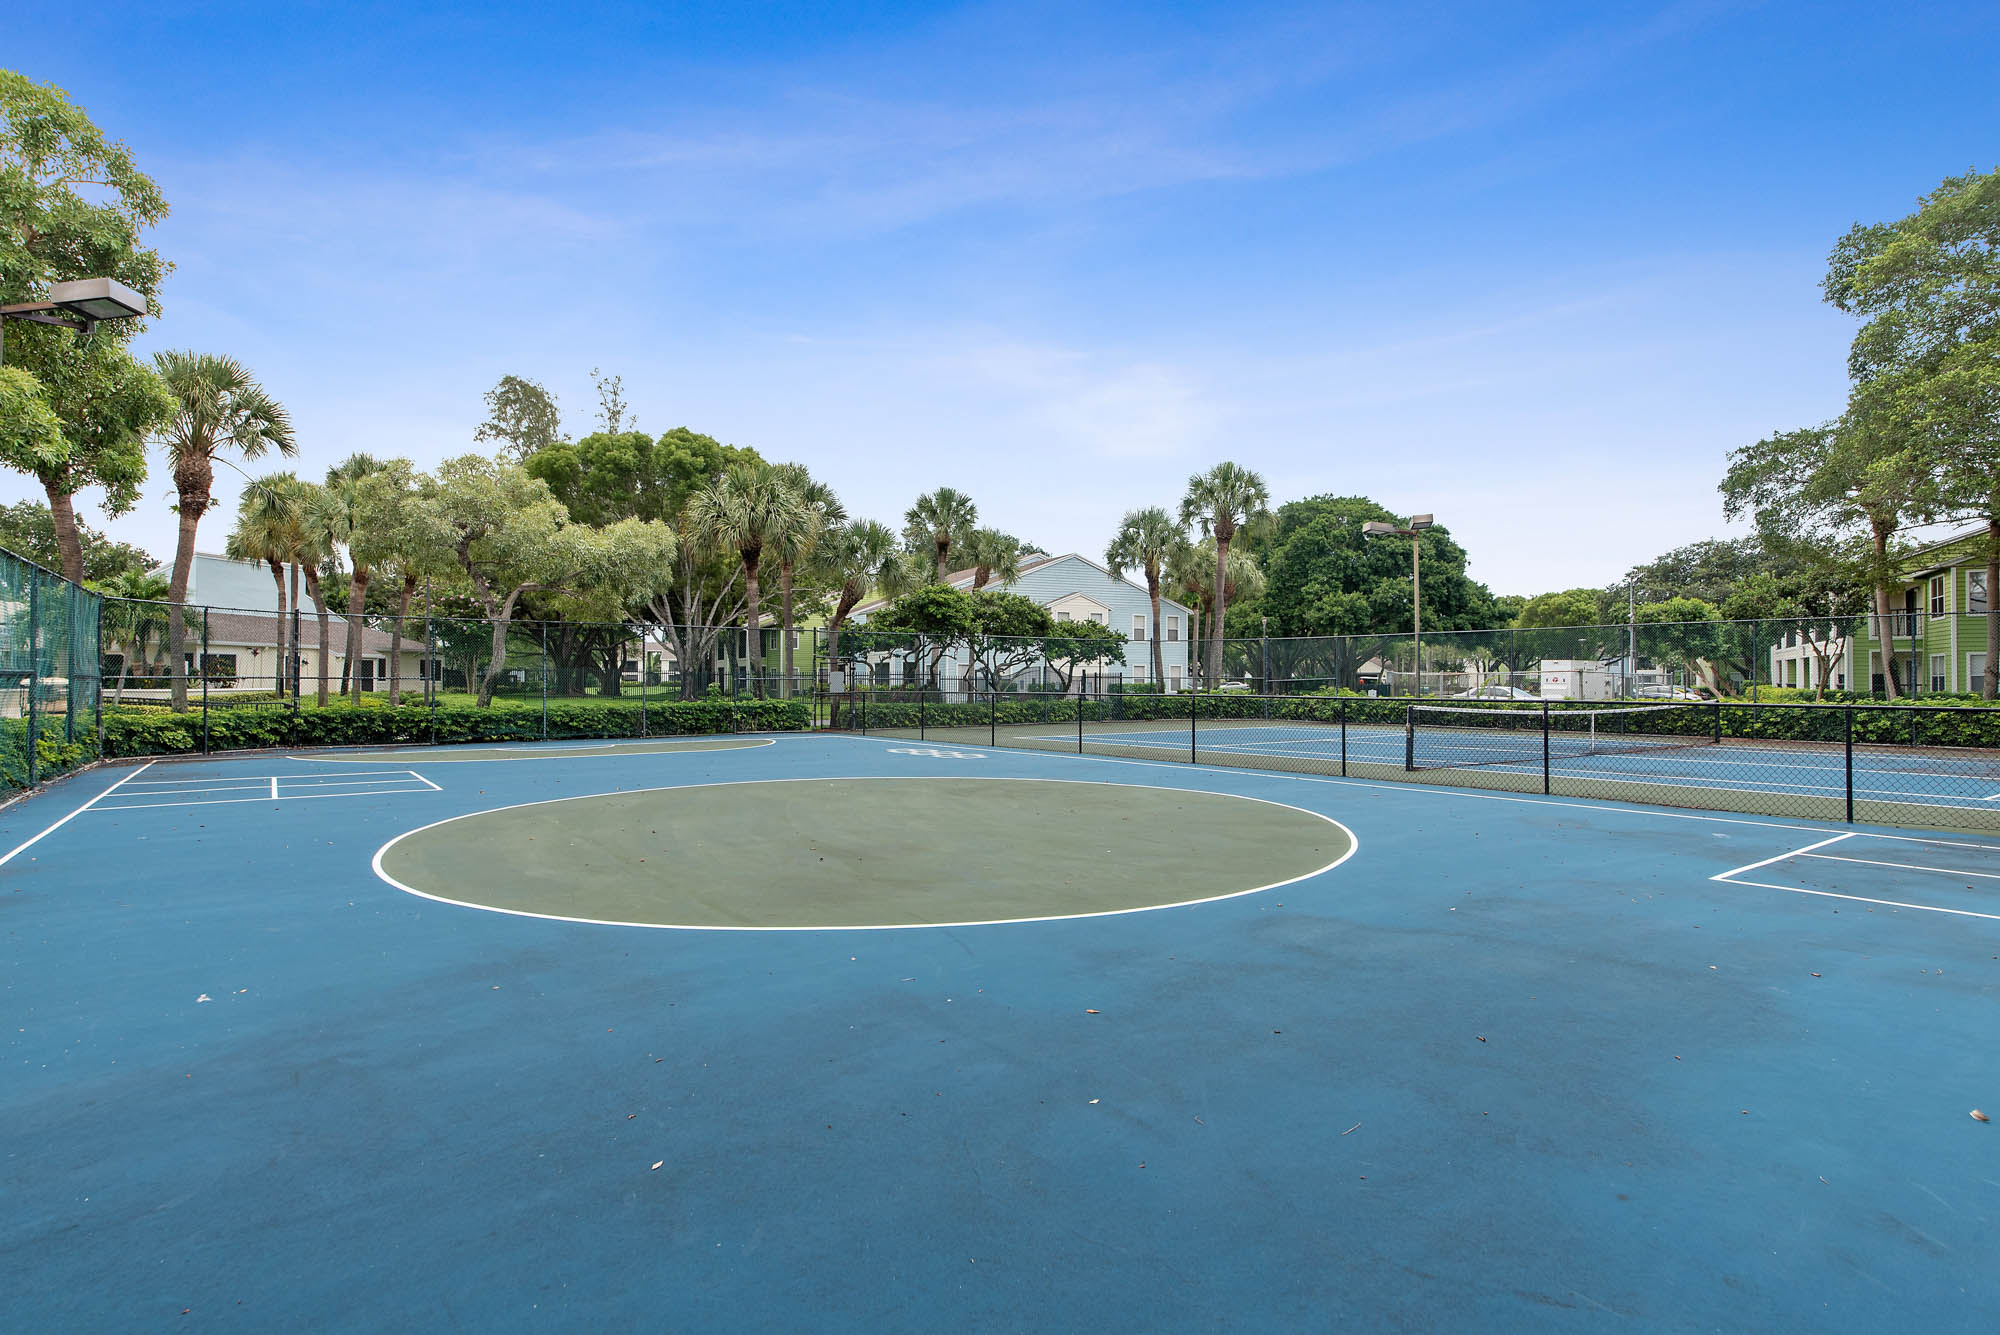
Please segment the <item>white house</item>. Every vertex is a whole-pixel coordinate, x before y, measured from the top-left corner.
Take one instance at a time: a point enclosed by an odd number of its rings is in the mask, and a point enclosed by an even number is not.
[[[1048,609],[1056,621],[1088,621],[1120,630],[1128,640],[1124,664],[1085,665],[1090,674],[1115,673],[1128,683],[1152,681],[1151,639],[1160,640],[1166,691],[1184,690],[1188,679],[1188,632],[1192,624],[1190,608],[1162,596],[1159,624],[1154,624],[1150,600],[1144,584],[1112,575],[1107,568],[1076,553],[1052,556],[1038,553],[1024,559],[1015,580],[989,583],[985,591],[1018,594]],[[977,573],[973,569],[952,572],[943,583],[969,592]],[[865,625],[868,615],[885,607],[887,600],[876,599],[860,604],[851,615],[855,623]],[[963,680],[968,666],[956,655],[948,662],[950,675]],[[901,666],[889,654],[873,665],[879,676]]]

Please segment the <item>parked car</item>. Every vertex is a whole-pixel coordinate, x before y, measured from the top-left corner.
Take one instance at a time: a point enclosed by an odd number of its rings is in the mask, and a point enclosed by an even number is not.
[[[1529,701],[1539,701],[1541,697],[1519,688],[1497,684],[1489,684],[1453,694],[1450,698],[1459,699],[1483,699]]]
[[[1711,698],[1690,688],[1665,685],[1641,684],[1631,687],[1631,698],[1646,700],[1700,702]]]

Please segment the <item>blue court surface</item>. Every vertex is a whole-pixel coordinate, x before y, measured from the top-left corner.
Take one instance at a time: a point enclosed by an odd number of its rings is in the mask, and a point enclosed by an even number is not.
[[[1969,836],[898,739],[800,735],[728,750],[507,746],[506,754],[260,755],[92,770],[0,812],[6,1042],[0,1326],[7,1330],[1604,1331],[1991,1332],[2000,1308],[2000,1129],[1969,1114],[2000,1116],[2000,841]],[[1354,837],[1336,865],[1266,889],[1209,899],[1200,877],[1164,876],[1156,909],[973,926],[759,931],[616,926],[468,907],[406,892],[376,872],[378,849],[451,817],[594,795],[734,784],[759,828],[795,839],[798,780],[1047,779],[1255,799],[1335,821]],[[716,830],[664,829],[659,883],[718,902],[727,886],[675,884],[675,846],[708,848]],[[1072,871],[1081,884],[1139,853],[1112,823]],[[811,889],[834,904],[882,873],[830,864]]]

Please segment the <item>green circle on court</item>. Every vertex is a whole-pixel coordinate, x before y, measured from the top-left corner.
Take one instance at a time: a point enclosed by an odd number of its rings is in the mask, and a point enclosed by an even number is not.
[[[533,742],[472,744],[446,747],[427,747],[404,751],[374,751],[336,756],[315,755],[296,758],[324,763],[377,764],[394,761],[423,764],[617,757],[625,755],[730,750],[772,746],[772,738],[695,737],[667,738],[575,745],[552,745]]]
[[[943,778],[828,778],[685,786],[542,802],[465,815],[412,831],[383,846],[374,859],[378,874],[403,890],[447,902],[511,913],[615,924],[669,927],[782,929],[927,926],[1014,921],[1122,912],[1198,902],[1270,888],[1330,868],[1354,850],[1352,834],[1328,817],[1281,804],[1227,794],[1106,782]]]

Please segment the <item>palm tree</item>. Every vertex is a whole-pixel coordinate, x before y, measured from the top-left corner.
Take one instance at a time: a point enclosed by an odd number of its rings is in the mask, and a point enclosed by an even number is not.
[[[367,480],[384,471],[386,464],[365,453],[355,453],[328,471],[323,493],[334,541],[347,549],[351,571],[346,617],[346,645],[342,676],[342,690],[357,706],[361,700],[361,685],[356,666],[362,658],[366,592],[373,573],[369,562],[365,559]]]
[[[279,696],[285,695],[289,617],[285,577],[288,564],[299,544],[297,516],[282,487],[293,475],[282,472],[253,480],[239,498],[237,523],[225,543],[225,554],[235,559],[267,564],[277,588],[276,672]]]
[[[288,413],[276,399],[269,395],[240,362],[225,356],[174,351],[158,354],[154,365],[177,406],[162,432],[172,468],[177,495],[178,533],[175,559],[169,586],[169,646],[173,709],[187,710],[184,606],[199,522],[212,503],[214,464],[226,449],[252,460],[272,448],[289,457],[297,448]]]
[[[907,571],[894,531],[873,520],[860,520],[839,529],[822,545],[818,563],[823,576],[838,587],[835,606],[828,624],[828,667],[839,658],[839,634],[852,609],[872,591],[879,589],[892,595],[902,589]]]
[[[1106,560],[1113,577],[1122,578],[1127,567],[1137,567],[1143,571],[1151,606],[1151,656],[1153,681],[1163,689],[1166,682],[1161,634],[1161,587],[1163,575],[1170,560],[1187,545],[1184,526],[1173,519],[1163,508],[1152,507],[1127,513],[1107,550]]]
[[[1193,621],[1188,642],[1192,645],[1201,642],[1201,628],[1220,620],[1215,610],[1216,591],[1212,583],[1212,572],[1216,563],[1216,544],[1212,538],[1182,546],[1170,557],[1164,575],[1164,584],[1189,607]],[[1266,590],[1266,576],[1254,556],[1238,546],[1228,554],[1223,591],[1224,604],[1262,597]],[[1211,688],[1220,682],[1220,667],[1211,679],[1202,668],[1204,685]],[[1192,657],[1191,669],[1201,665]]]
[[[689,500],[687,513],[691,531],[703,544],[734,549],[745,577],[748,638],[757,695],[763,695],[761,639],[761,587],[758,574],[765,547],[786,532],[810,523],[810,507],[791,478],[782,467],[761,462],[732,464]]]
[[[144,667],[151,641],[167,628],[162,601],[168,593],[168,581],[158,576],[134,570],[126,570],[95,586],[104,597],[101,616],[103,642],[123,646],[113,703],[121,702],[126,683],[135,659]]]
[[[797,564],[809,558],[831,528],[846,521],[846,511],[829,485],[813,479],[803,466],[793,464],[780,466],[805,504],[805,521],[773,535],[772,546],[778,561],[781,587],[781,694],[789,698],[795,691],[794,608],[794,581]]]
[[[971,589],[978,592],[996,577],[1004,586],[1019,577],[1020,559],[1026,550],[1020,540],[996,529],[978,528],[968,536],[964,545],[964,558],[972,562],[974,573]]]
[[[1181,505],[1180,517],[1183,524],[1198,524],[1203,534],[1215,542],[1214,597],[1209,623],[1209,648],[1205,679],[1214,684],[1220,675],[1227,601],[1226,576],[1230,545],[1241,527],[1264,517],[1269,498],[1264,480],[1256,473],[1226,460],[1207,472],[1191,477]]]
[[[317,648],[316,705],[326,707],[330,696],[331,633],[329,610],[321,577],[322,569],[337,569],[340,534],[340,510],[323,487],[295,478],[291,480],[290,492],[300,520],[300,544],[294,555],[294,565],[303,572],[307,593],[315,606],[318,631]]]
[[[977,509],[970,497],[951,488],[942,487],[933,492],[919,497],[905,514],[905,537],[915,549],[928,550],[933,554],[937,581],[943,583],[950,569],[950,553],[955,543],[963,542],[977,522]]]

